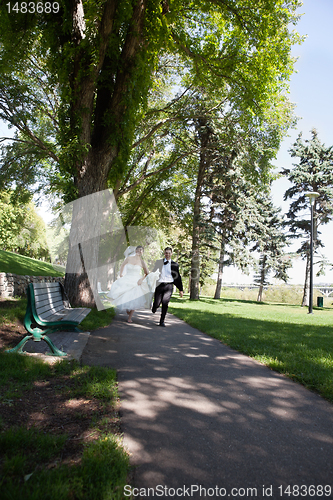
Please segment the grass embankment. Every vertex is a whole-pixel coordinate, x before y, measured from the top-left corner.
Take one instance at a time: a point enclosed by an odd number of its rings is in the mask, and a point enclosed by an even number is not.
[[[1,499],[8,500],[23,498],[27,500],[37,500],[41,499],[59,500],[73,498],[78,500],[121,499],[128,472],[128,457],[119,443],[119,424],[117,414],[117,392],[115,371],[100,367],[81,367],[75,362],[62,361],[52,366],[27,356],[0,353],[0,403],[2,408],[0,424],[0,481]]]
[[[203,297],[198,302],[173,298],[168,310],[192,326],[228,345],[238,351],[248,355],[271,368],[301,383],[308,388],[317,392],[333,403],[333,310],[328,308],[314,308],[314,314],[309,316],[307,308],[292,305],[260,303],[226,298],[218,300]]]
[[[38,276],[64,276],[66,270],[61,266],[56,266],[46,262],[34,259],[11,252],[0,250],[0,272],[11,273],[19,275]]]

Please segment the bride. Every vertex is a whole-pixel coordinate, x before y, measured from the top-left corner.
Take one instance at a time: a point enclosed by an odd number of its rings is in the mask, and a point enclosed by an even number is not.
[[[149,273],[147,266],[143,259],[143,247],[140,245],[136,247],[128,247],[124,254],[126,258],[122,264],[120,270],[120,276],[112,285],[110,291],[107,295],[111,302],[118,310],[122,311],[126,310],[128,317],[128,322],[132,324],[132,316],[135,310],[145,308],[150,309],[152,299],[160,272]],[[143,270],[144,275],[141,274]],[[126,273],[124,273],[126,267]]]

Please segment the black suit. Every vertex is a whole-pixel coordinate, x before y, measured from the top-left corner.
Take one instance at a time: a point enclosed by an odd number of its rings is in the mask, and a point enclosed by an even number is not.
[[[179,271],[179,267],[177,263],[171,260],[171,274],[173,279],[173,283],[158,283],[155,291],[154,300],[152,311],[155,312],[162,303],[162,312],[160,321],[161,325],[164,321],[167,311],[169,302],[171,298],[173,290],[173,284],[180,290],[178,291],[183,291],[182,280]],[[164,264],[164,259],[159,259],[161,260],[156,261],[154,268],[154,272],[158,270],[161,272]]]

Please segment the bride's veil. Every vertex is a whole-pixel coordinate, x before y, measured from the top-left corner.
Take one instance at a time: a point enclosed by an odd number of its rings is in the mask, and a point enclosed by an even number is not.
[[[135,246],[131,246],[127,247],[124,253],[125,258],[127,258],[129,256],[135,256],[135,252],[136,248]]]

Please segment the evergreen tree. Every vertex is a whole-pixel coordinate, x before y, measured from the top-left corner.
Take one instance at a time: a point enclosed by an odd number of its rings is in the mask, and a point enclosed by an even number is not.
[[[209,200],[210,222],[214,226],[217,249],[219,254],[218,261],[218,275],[214,298],[219,299],[221,292],[224,268],[229,265],[235,264],[245,270],[249,261],[246,257],[246,246],[248,242],[249,231],[246,225],[246,219],[251,202],[251,198],[249,190],[250,184],[245,181],[243,173],[237,161],[235,151],[229,154],[225,151],[223,156],[218,159],[211,170],[206,180],[205,187],[205,193]]]
[[[284,198],[293,200],[290,205],[286,221],[291,237],[297,239],[304,238],[297,252],[306,262],[306,268],[302,306],[308,305],[308,299],[310,268],[310,243],[311,225],[309,213],[309,201],[305,194],[309,191],[318,192],[319,196],[314,203],[314,252],[318,258],[319,250],[323,245],[320,236],[320,226],[329,222],[333,217],[333,147],[327,147],[319,140],[317,131],[312,129],[312,139],[303,141],[301,132],[290,151],[292,157],[299,158],[299,162],[294,164],[292,168],[284,168],[281,173],[286,176],[292,185],[285,193]]]
[[[259,260],[260,272],[259,282],[260,288],[260,301],[262,294],[262,287],[267,283],[267,278],[270,271],[274,270],[276,278],[287,280],[286,270],[290,265],[290,261],[284,254],[283,249],[286,243],[286,239],[282,231],[282,220],[277,209],[272,204],[269,197],[264,188],[260,189],[245,178],[240,167],[235,159],[231,167],[222,172],[219,167],[220,179],[212,183],[211,196],[211,205],[212,219],[216,229],[217,239],[220,243],[220,252],[217,284],[214,298],[220,298],[222,283],[223,271],[225,266],[234,265],[246,273],[251,266],[255,266],[256,262],[252,252],[257,251],[262,252]]]
[[[286,235],[283,232],[283,220],[280,214],[281,209],[275,208],[269,196],[259,195],[257,201],[260,220],[260,227],[258,230],[259,237],[252,249],[260,252],[259,265],[259,272],[255,277],[254,282],[259,285],[259,289],[257,301],[261,302],[264,286],[269,284],[268,276],[273,270],[275,279],[276,278],[287,282],[288,278],[287,270],[291,267],[291,260],[285,252],[287,241]]]
[[[196,134],[199,151],[197,178],[193,214],[193,237],[192,260],[191,298],[198,299],[198,285],[200,277],[200,246],[201,234],[207,234],[206,200],[210,199],[209,208],[210,214],[209,219],[215,230],[215,235],[219,243],[219,265],[217,285],[215,297],[219,299],[222,281],[223,267],[232,263],[245,271],[253,260],[247,247],[251,241],[260,240],[257,192],[268,190],[269,174],[271,163],[282,137],[282,129],[277,125],[269,112],[261,120],[246,113],[243,109],[232,106],[227,99],[219,105],[212,106],[212,101],[201,97],[200,102],[202,117],[197,120]],[[281,105],[281,112],[287,115],[285,107]],[[286,118],[285,125],[289,122]]]

